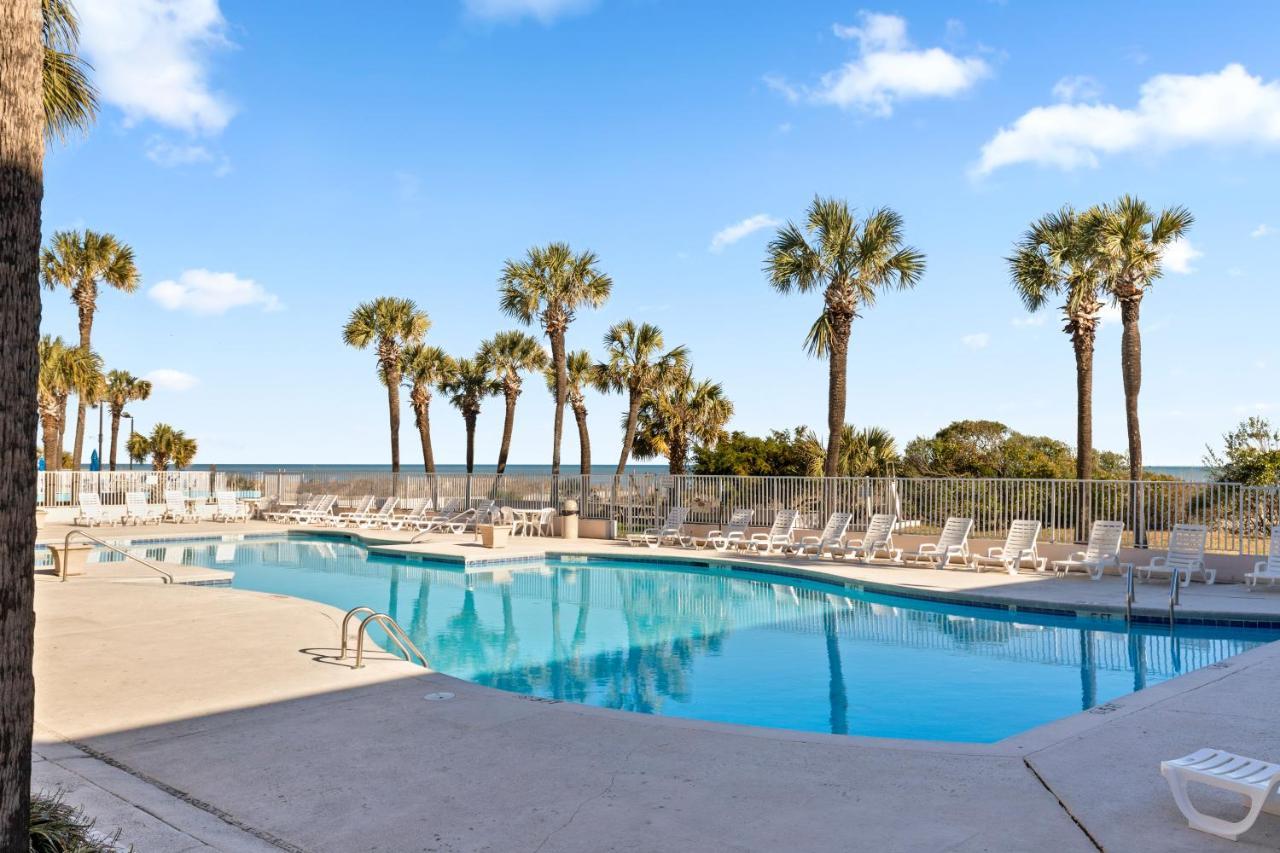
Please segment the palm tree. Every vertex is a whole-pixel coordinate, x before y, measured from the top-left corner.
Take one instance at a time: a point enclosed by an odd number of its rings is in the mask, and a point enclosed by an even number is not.
[[[836,477],[840,455],[840,431],[845,422],[847,359],[852,323],[867,308],[874,305],[878,292],[890,287],[900,289],[913,287],[926,269],[924,255],[910,246],[903,246],[902,217],[888,207],[872,211],[860,226],[846,202],[832,198],[815,197],[809,208],[804,231],[789,221],[769,244],[765,268],[772,286],[781,293],[824,291],[824,310],[807,334],[806,347],[811,355],[829,360],[828,419],[828,442],[823,474]],[[811,244],[805,233],[817,240]]]
[[[686,366],[680,369],[660,388],[649,393],[640,407],[634,451],[636,458],[651,458],[664,455],[668,460],[669,473],[676,475],[685,473],[689,453],[694,443],[713,446],[722,436],[733,411],[733,404],[725,397],[721,386],[708,380],[695,381]]]
[[[111,416],[111,437],[109,457],[109,470],[116,471],[117,450],[120,421],[126,406],[131,402],[148,399],[152,390],[151,382],[135,377],[127,371],[114,370],[107,373],[104,400],[108,405]]]
[[[522,261],[509,260],[505,263],[500,286],[500,305],[503,311],[527,325],[538,319],[549,339],[556,384],[552,460],[552,480],[559,476],[563,416],[567,393],[567,366],[565,334],[578,309],[584,307],[599,308],[607,299],[612,289],[612,279],[597,268],[598,258],[593,252],[585,251],[575,255],[566,243],[552,243],[545,247],[532,247]]]
[[[157,471],[165,471],[171,461],[177,470],[190,464],[197,451],[196,439],[188,438],[184,432],[164,423],[159,423],[154,426],[150,435],[145,438],[145,451],[134,458],[151,457],[153,469]],[[132,456],[134,448],[129,448]],[[136,449],[143,449],[141,445]]]
[[[147,436],[142,433],[132,433],[126,443],[126,451],[129,457],[131,463],[144,463],[150,452],[150,444]]]
[[[172,444],[172,458],[175,469],[183,469],[188,467],[194,459],[198,449],[198,444],[196,439],[186,436],[184,431],[179,430],[175,432]]]
[[[1090,225],[1098,250],[1103,288],[1120,307],[1123,327],[1121,347],[1131,481],[1139,481],[1144,476],[1138,405],[1141,382],[1141,343],[1139,319],[1141,301],[1155,280],[1162,275],[1161,257],[1171,244],[1182,238],[1194,222],[1194,217],[1185,207],[1177,206],[1156,213],[1142,201],[1127,195],[1111,205],[1105,205],[1090,214]]]
[[[840,441],[841,453],[837,475],[845,477],[879,477],[892,476],[900,460],[894,437],[884,428],[873,426],[859,430],[853,424],[845,424],[840,431]],[[799,432],[798,439],[807,458],[808,476],[823,476],[826,450],[815,432],[807,428]]]
[[[1055,296],[1063,296],[1063,331],[1070,336],[1076,360],[1077,421],[1077,448],[1076,475],[1078,480],[1087,481],[1092,477],[1093,454],[1092,435],[1092,389],[1094,349],[1101,308],[1099,263],[1093,231],[1088,224],[1089,216],[1078,215],[1071,207],[1067,206],[1034,222],[1016,245],[1014,254],[1007,259],[1014,287],[1027,309],[1032,312],[1040,310]]]
[[[477,358],[501,388],[505,401],[505,415],[502,439],[497,464],[497,474],[504,473],[511,442],[517,400],[522,390],[521,373],[545,369],[548,359],[545,351],[536,339],[521,331],[505,331],[482,343]]]
[[[442,391],[450,396],[450,401],[460,412],[464,419],[467,440],[466,461],[467,474],[472,473],[474,468],[474,451],[476,423],[483,399],[501,392],[502,385],[492,378],[480,358],[456,358],[456,371],[440,386]]]
[[[132,249],[113,235],[87,230],[83,231],[56,231],[41,257],[41,272],[45,287],[52,289],[65,286],[78,310],[80,347],[91,350],[92,329],[100,287],[110,287],[130,294],[138,288],[140,280]],[[73,467],[79,468],[81,458],[88,401],[82,397],[78,401],[78,410],[73,451]]]
[[[379,379],[387,389],[389,412],[392,474],[398,473],[400,468],[399,449],[400,408],[399,389],[402,376],[402,351],[406,345],[420,342],[430,327],[429,316],[410,299],[394,297],[379,297],[371,301],[360,304],[352,313],[343,330],[343,343],[358,349],[365,349],[371,344],[375,344]]]
[[[432,388],[441,386],[449,380],[456,368],[454,360],[438,347],[419,344],[412,344],[404,349],[402,356],[402,370],[410,396],[410,400],[421,441],[425,473],[435,474],[435,465],[430,433],[429,408],[432,397]]]
[[[43,433],[43,452],[47,470],[58,470],[61,466],[63,451],[60,442],[60,419],[63,415],[66,400],[71,393],[91,394],[101,377],[102,359],[93,352],[66,345],[62,338],[45,335],[40,339],[38,347],[39,367],[37,386],[37,405]]]
[[[566,401],[574,414],[577,426],[580,446],[580,475],[587,476],[591,474],[591,449],[585,401],[585,391],[589,388],[600,388],[598,376],[590,355],[585,349],[566,353]],[[553,368],[549,367],[544,370],[544,376],[549,391],[554,399],[556,392],[556,374]]]
[[[663,353],[665,345],[661,329],[649,323],[636,324],[629,319],[613,325],[604,336],[605,359],[596,366],[597,384],[602,390],[628,394],[628,408],[624,422],[624,439],[615,477],[622,477],[633,448],[640,407],[646,396],[660,387],[665,378],[687,366],[687,350],[683,345]]]
[[[41,0],[43,53],[42,88],[44,127],[46,137],[64,140],[74,131],[85,131],[92,123],[97,113],[97,95],[86,74],[87,66],[76,53],[79,37],[79,23],[72,3],[67,0]]]

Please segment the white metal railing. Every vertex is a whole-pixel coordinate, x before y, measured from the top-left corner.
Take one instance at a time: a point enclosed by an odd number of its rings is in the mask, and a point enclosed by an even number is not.
[[[128,492],[144,492],[151,503],[162,503],[166,490],[178,490],[187,498],[210,498],[215,490],[233,490],[243,498],[259,497],[261,493],[253,488],[260,475],[248,477],[220,472],[200,471],[157,471],[148,469],[129,471],[106,471],[66,470],[37,472],[37,508],[77,507],[80,493],[86,492],[97,493],[103,505],[123,505]]]

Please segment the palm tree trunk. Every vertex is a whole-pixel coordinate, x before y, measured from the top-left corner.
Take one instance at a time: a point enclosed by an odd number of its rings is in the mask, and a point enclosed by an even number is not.
[[[835,317],[831,323],[831,334],[829,358],[828,440],[824,468],[824,477],[838,477],[842,435],[845,422],[847,359],[851,320]]]
[[[1127,298],[1121,302],[1121,310],[1123,329],[1121,346],[1123,383],[1125,396],[1125,404],[1131,486],[1130,511],[1132,515],[1135,545],[1145,545],[1145,523],[1144,512],[1141,502],[1141,481],[1143,477],[1143,464],[1138,405],[1141,383],[1141,340],[1139,324],[1140,298]]]
[[[67,421],[68,397],[62,397],[59,404],[60,408],[58,417],[57,440],[57,467],[61,470],[63,463],[63,458],[65,450],[65,436]]]
[[[388,371],[386,377],[386,382],[388,395],[389,415],[391,462],[392,474],[397,475],[400,469],[399,438],[400,416],[399,388],[400,376],[398,372]]]
[[[77,418],[75,430],[73,447],[71,469],[76,470],[80,469],[83,448],[87,403],[81,395],[77,395],[78,404],[77,409]]]
[[[60,461],[60,455],[58,443],[58,418],[56,409],[50,409],[46,407],[40,407],[40,418],[43,441],[43,448],[46,470],[51,471],[59,470],[55,461]]]
[[[91,350],[91,335],[93,319],[93,303],[96,299],[96,290],[91,283],[82,283],[80,289],[85,293],[88,304],[81,304],[79,312],[79,326],[80,348],[87,352]],[[77,417],[73,448],[72,470],[79,470],[81,466],[87,411],[87,401],[83,394],[77,393]]]
[[[518,394],[506,393],[505,398],[505,414],[503,432],[497,464],[496,474],[500,475],[504,473],[512,437],[516,404]]]
[[[588,477],[591,473],[591,452],[590,439],[587,421],[587,412],[585,406],[579,405],[574,407],[574,414],[577,425],[580,447],[580,474]]]
[[[620,458],[614,475],[618,477],[623,475],[633,447],[636,433],[639,413],[642,400],[639,392],[635,389],[630,389],[629,394],[628,415]]]
[[[40,308],[38,260],[40,246],[43,150],[41,4],[38,0],[0,0],[0,185],[0,327],[5,331],[0,336],[0,849],[6,853],[24,853],[29,849],[30,763],[34,691],[32,659],[34,629],[32,555],[34,549],[36,486],[33,462],[35,456]]]
[[[832,734],[848,734],[848,706],[847,689],[844,678],[835,614],[828,602],[823,614],[823,622],[829,674],[830,726]]]
[[[429,403],[423,403],[414,406],[415,422],[419,432],[423,456],[425,474],[435,474],[435,465],[430,434],[429,413]]]
[[[1091,521],[1091,495],[1089,482],[1092,478],[1093,464],[1092,431],[1092,388],[1094,345],[1094,333],[1078,334],[1073,337],[1076,361],[1077,409],[1077,453],[1076,476],[1079,481],[1076,539],[1082,542],[1087,535]]]
[[[116,469],[118,438],[121,416],[119,412],[113,411],[111,418],[111,434],[109,462],[109,470],[114,472]]]
[[[474,463],[475,429],[476,431],[477,414],[469,413],[464,415],[467,445],[466,448],[466,472],[469,474],[473,473]]]
[[[551,474],[553,482],[558,479],[560,468],[560,451],[563,428],[563,419],[567,390],[567,369],[565,349],[565,340],[563,331],[555,331],[550,334],[552,356],[556,377],[556,394],[553,433],[552,468]]]

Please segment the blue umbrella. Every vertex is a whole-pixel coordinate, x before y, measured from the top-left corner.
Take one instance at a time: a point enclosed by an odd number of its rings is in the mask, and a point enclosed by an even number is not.
[[[90,472],[96,472],[101,470],[101,465],[99,455],[96,449],[91,453],[90,468]]]
[[[38,460],[37,467],[39,471],[46,471],[46,464],[45,460],[42,455]]]

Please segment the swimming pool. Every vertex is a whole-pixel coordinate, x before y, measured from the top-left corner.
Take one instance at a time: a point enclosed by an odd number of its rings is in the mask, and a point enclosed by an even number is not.
[[[643,713],[841,734],[990,743],[1204,666],[1280,637],[1280,632],[1201,627],[1124,626],[1122,621],[1020,613],[899,598],[769,575],[681,565],[579,558],[472,568],[373,555],[360,545],[334,538],[281,537],[141,545],[152,558],[235,571],[234,587],[309,598],[345,609],[364,604],[392,614],[438,671],[506,691]]]

